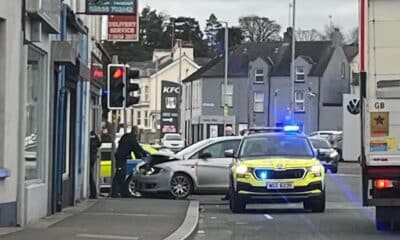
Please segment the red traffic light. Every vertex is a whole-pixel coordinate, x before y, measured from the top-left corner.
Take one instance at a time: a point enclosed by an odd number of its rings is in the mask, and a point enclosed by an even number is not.
[[[124,74],[124,69],[122,68],[117,68],[113,73],[112,75],[114,79],[122,79],[122,78]]]

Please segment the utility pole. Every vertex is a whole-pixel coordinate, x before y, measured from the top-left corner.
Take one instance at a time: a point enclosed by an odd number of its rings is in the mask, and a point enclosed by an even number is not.
[[[294,97],[295,79],[296,76],[295,71],[296,71],[295,64],[295,49],[296,39],[295,35],[296,21],[296,0],[293,0],[293,13],[292,35],[292,43],[291,70],[291,109],[290,107],[291,115],[291,120],[294,121],[295,115],[294,113],[295,109],[295,95]]]
[[[229,58],[229,35],[228,22],[224,22],[222,21],[220,22],[225,24],[225,62],[224,81],[224,115],[225,117],[229,115],[228,108],[229,110],[228,105],[227,96],[228,96],[227,92],[228,82],[228,76]]]
[[[158,105],[158,96],[159,92],[158,87],[158,76],[159,72],[158,74],[159,68],[159,59],[157,55],[156,57],[156,61],[155,65],[156,69],[155,84],[156,85],[155,88],[155,112],[156,120],[157,122],[158,108],[159,110]],[[157,133],[157,124],[155,124],[156,131]]]
[[[179,78],[180,90],[179,99],[180,97],[179,104],[179,113],[180,113],[178,118],[179,122],[178,127],[179,125],[180,131],[182,134],[183,132],[183,128],[184,128],[182,123],[183,123],[182,119],[183,117],[182,102],[183,102],[182,95],[182,87],[183,89],[182,82],[182,39],[177,39],[178,44],[179,48]]]

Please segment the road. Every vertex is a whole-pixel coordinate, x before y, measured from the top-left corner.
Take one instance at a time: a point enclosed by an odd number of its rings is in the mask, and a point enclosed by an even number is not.
[[[270,205],[249,205],[245,214],[232,214],[227,203],[220,200],[220,196],[195,196],[191,198],[200,200],[201,207],[199,225],[197,230],[192,239],[197,240],[211,239],[216,240],[266,240],[295,240],[331,239],[348,240],[400,239],[400,233],[382,233],[375,230],[374,219],[374,208],[365,208],[361,206],[360,170],[356,163],[342,163],[337,175],[327,175],[327,208],[325,213],[311,213],[304,211],[301,204],[282,205],[278,204]]]

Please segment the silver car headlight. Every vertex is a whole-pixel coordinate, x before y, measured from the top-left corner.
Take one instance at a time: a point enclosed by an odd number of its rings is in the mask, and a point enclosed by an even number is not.
[[[332,158],[336,158],[338,155],[337,151],[333,151],[335,152],[330,153],[329,157]]]
[[[145,173],[146,176],[156,175],[157,174],[164,171],[164,169],[156,167],[150,167],[152,168],[148,169],[147,170]]]

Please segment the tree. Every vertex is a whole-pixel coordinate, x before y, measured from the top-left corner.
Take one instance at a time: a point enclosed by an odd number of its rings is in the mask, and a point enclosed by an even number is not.
[[[239,23],[246,41],[253,42],[264,42],[271,41],[280,40],[279,34],[282,27],[274,21],[266,17],[262,17],[251,15],[252,16],[247,16],[239,18]]]
[[[298,29],[297,31],[296,29],[296,40],[299,41],[320,41],[325,39],[325,36],[319,32],[315,29],[307,30]]]
[[[231,48],[241,44],[243,42],[244,38],[242,30],[240,27],[230,27],[229,29],[228,27],[228,32],[229,48]],[[217,42],[214,52],[218,55],[219,55],[224,53],[225,39],[225,29],[223,28],[218,31],[216,38]]]
[[[339,34],[342,41],[344,41],[344,37],[342,33],[341,31],[340,33],[340,27],[336,27],[327,25],[325,25],[325,33],[324,35],[325,39],[330,40],[332,40],[332,36],[335,32]]]
[[[181,39],[185,42],[188,42],[192,44],[194,48],[196,56],[207,56],[207,42],[203,38],[204,35],[200,29],[200,25],[196,19],[188,17],[180,17],[176,18],[171,18],[166,30],[167,33],[174,33],[174,39]]]
[[[142,11],[140,18],[140,41],[142,45],[147,47],[151,49],[158,48],[164,48],[170,46],[171,39],[168,34],[165,34],[165,30],[164,23],[167,17],[161,13],[157,13],[157,11],[152,9],[147,5]]]
[[[214,48],[217,43],[217,35],[220,29],[223,28],[222,24],[218,21],[217,17],[212,13],[209,18],[206,21],[205,35],[207,36],[208,44],[208,45],[210,48]]]
[[[359,27],[354,27],[356,28],[351,29],[346,39],[347,42],[351,44],[353,43],[357,43],[359,40]]]

